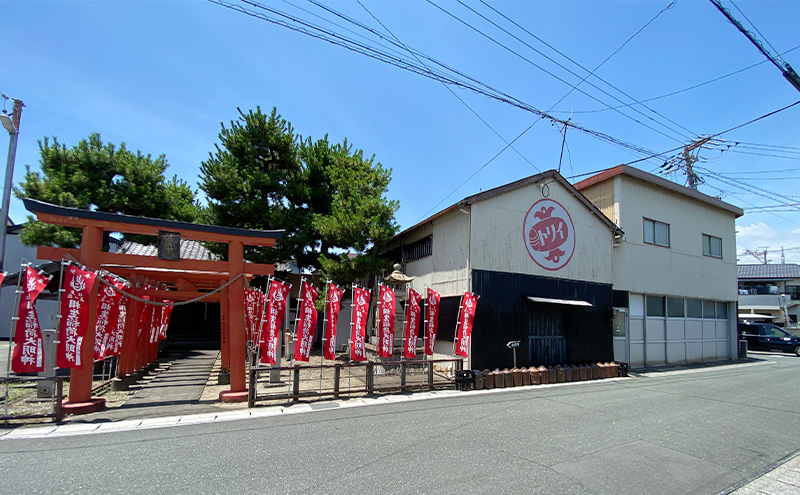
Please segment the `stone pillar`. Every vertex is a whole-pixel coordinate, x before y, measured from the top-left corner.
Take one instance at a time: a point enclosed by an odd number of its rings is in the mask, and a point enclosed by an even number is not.
[[[49,329],[47,330],[42,330],[42,343],[44,351],[44,370],[37,374],[41,377],[45,377],[49,378],[55,376],[56,358],[57,347],[55,343],[58,334],[58,330]],[[37,398],[46,398],[53,397],[53,393],[55,384],[54,380],[44,380],[37,383]]]

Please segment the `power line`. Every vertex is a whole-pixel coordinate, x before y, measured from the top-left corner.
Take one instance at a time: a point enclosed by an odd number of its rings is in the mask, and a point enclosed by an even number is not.
[[[546,69],[480,30],[470,24],[441,6],[436,4],[431,0],[426,0],[427,2],[462,24],[521,59],[529,64],[582,94],[612,109],[612,107],[594,96],[580,89],[576,86]],[[617,113],[652,131],[657,133],[669,139],[680,142],[680,140],[648,125],[627,114],[617,110]],[[552,59],[543,54],[528,44],[493,23],[497,27],[568,72],[577,77],[581,77],[575,73]],[[622,101],[589,82],[592,86],[621,103]],[[646,115],[642,114],[647,118],[658,124],[663,126],[675,133],[680,134],[657,121]],[[641,114],[642,112],[637,109],[632,109]],[[469,6],[468,9],[472,10]]]
[[[790,156],[778,155],[766,153],[762,153],[743,151],[738,150],[734,149],[725,150],[734,153],[755,156],[760,156],[773,158],[795,160],[800,160],[800,156]]]
[[[760,41],[753,36],[738,20],[734,18],[726,8],[722,6],[720,0],[709,0],[723,15],[730,22],[743,34],[747,37],[750,42],[770,61],[780,70],[785,79],[796,89],[800,92],[800,77],[789,64],[784,61],[777,58],[764,48]]]
[[[707,137],[711,139],[718,137],[722,135],[752,124],[771,116],[789,109],[799,104],[800,104],[800,99],[797,102],[790,104],[768,113],[755,118],[748,121]],[[660,153],[650,155],[627,163],[629,165],[647,160],[647,159],[658,158],[683,149],[683,145]]]
[[[414,223],[417,223],[424,219],[439,206],[449,197],[490,164],[515,142],[525,134],[538,121],[535,121],[519,134],[508,144],[498,152],[490,159],[474,172],[450,193],[427,211]]]
[[[552,116],[523,101],[502,92],[415,50],[416,54],[465,79],[458,79],[439,70],[434,71],[417,65],[411,60],[388,54],[370,46],[358,42],[299,18],[252,0],[239,0],[244,3],[278,16],[278,18],[259,12],[255,12],[240,5],[224,0],[206,0],[210,2],[244,14],[327,42],[416,74],[463,88],[550,120],[562,124],[567,122]],[[635,145],[601,132],[592,130],[575,123],[569,123],[570,127],[607,142],[627,148],[641,154],[655,154],[651,150]]]
[[[563,97],[556,105],[574,91],[578,86],[592,76],[633,101],[632,103],[614,107],[607,105],[606,110],[612,110],[617,111],[621,108],[631,108],[647,118],[680,135],[681,134],[632,107],[635,105],[640,105],[655,114],[692,135],[697,134],[644,104],[640,101],[596,74],[596,71],[615,55],[621,51],[626,45],[666,11],[674,6],[674,1],[660,11],[631,36],[617,49],[591,71],[539,37],[483,0],[480,2],[513,25],[552,50],[588,74]],[[499,26],[459,0],[461,4],[495,26],[565,70],[578,77],[578,75],[553,60]],[[594,85],[589,83],[593,87],[621,103],[625,103]],[[683,135],[684,139],[690,136]]]
[[[756,147],[771,148],[777,149],[782,149],[791,150],[795,152],[800,152],[800,147],[796,147],[779,145],[764,144],[744,142],[742,141],[738,141],[734,143],[737,145],[744,145]]]
[[[779,177],[750,177],[746,180],[755,181],[777,181],[796,180],[800,180],[800,176],[790,177],[783,176]],[[720,174],[725,177],[733,179],[743,180],[744,178],[731,174]]]
[[[791,168],[787,169],[778,169],[759,171],[748,171],[736,172],[737,175],[752,175],[766,173],[772,173],[793,172],[800,171],[800,168]]]
[[[753,28],[758,34],[761,38],[761,39],[765,41],[773,51],[777,53],[777,51],[755,25],[737,5],[732,1],[734,0],[729,0],[734,7],[745,19]]]
[[[469,177],[435,205],[420,217],[415,223],[417,223],[426,217],[429,213],[433,211],[449,197],[453,195],[453,194],[493,161],[511,145],[509,144],[477,170]],[[589,77],[606,62],[612,58],[617,53],[636,35],[640,32],[656,18],[654,18],[649,22],[645,26],[623,43],[623,45],[615,51],[608,57],[582,80],[577,84],[581,84],[585,79]],[[566,132],[569,125],[569,119],[564,123],[564,140],[562,146],[562,156],[563,154],[563,146],[566,146]],[[514,142],[527,132],[534,126],[538,120],[533,123],[515,138]],[[550,107],[551,109],[569,95],[577,86],[576,84],[567,94]],[[571,163],[571,154],[567,146],[568,155]],[[561,165],[559,161],[559,172],[561,167]]]
[[[454,92],[452,88],[443,82],[440,81],[443,86],[460,102],[468,109],[485,125],[506,144],[510,143],[476,111],[458,95]],[[404,44],[400,40],[394,33],[390,30],[359,0],[357,2],[372,18],[382,26],[384,30],[388,33],[410,53],[419,62],[424,66],[426,65]],[[540,169],[535,165],[517,149],[511,145],[511,149],[515,151],[520,157],[532,166],[535,170],[540,171]]]
[[[698,88],[738,74],[764,64],[769,60],[763,60],[743,68],[712,79],[685,88],[661,95],[641,100],[639,103],[646,103],[662,99],[693,90]],[[601,108],[603,109],[581,110],[554,110],[553,113],[573,113],[577,114],[596,113],[609,111],[609,108]],[[794,51],[800,48],[800,44],[780,54],[784,55]],[[625,108],[636,104],[635,102],[630,104],[623,105],[613,108]]]

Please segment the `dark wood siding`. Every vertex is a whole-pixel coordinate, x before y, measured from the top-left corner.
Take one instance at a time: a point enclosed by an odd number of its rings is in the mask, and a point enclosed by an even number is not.
[[[613,348],[611,318],[612,285],[501,272],[473,270],[473,291],[481,296],[478,303],[472,343],[473,367],[480,369],[512,367],[514,354],[506,345],[511,340],[520,340],[520,346],[517,352],[518,366],[572,364],[613,360]],[[566,306],[548,303],[531,303],[527,296],[588,301],[593,307]]]

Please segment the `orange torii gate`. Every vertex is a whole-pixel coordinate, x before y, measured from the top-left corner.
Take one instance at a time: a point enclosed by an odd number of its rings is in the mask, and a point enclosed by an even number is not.
[[[283,230],[251,230],[91,211],[59,206],[31,199],[23,199],[26,209],[35,214],[38,220],[45,223],[83,229],[80,249],[70,249],[41,246],[37,247],[37,258],[57,261],[71,257],[94,271],[102,269],[131,281],[131,294],[140,297],[145,293],[154,297],[182,301],[208,296],[204,301],[220,302],[222,368],[230,371],[230,389],[220,393],[219,400],[228,402],[247,401],[244,305],[245,277],[251,275],[273,275],[273,265],[248,263],[244,262],[244,246],[273,246],[283,235]],[[229,261],[167,259],[102,251],[104,231],[155,236],[166,233],[170,236],[227,244]],[[156,359],[157,348],[136,341],[134,334],[143,303],[128,298],[126,325],[117,375],[125,377]],[[105,400],[91,395],[93,366],[85,366],[81,369],[71,369],[69,396],[63,405],[66,414],[78,414],[96,411],[105,407]],[[89,327],[81,361],[88,363],[93,362],[93,345],[97,314],[98,290],[92,290],[89,302]],[[218,294],[208,295],[208,291],[217,289],[233,281]],[[156,290],[144,290],[145,284],[158,286]]]

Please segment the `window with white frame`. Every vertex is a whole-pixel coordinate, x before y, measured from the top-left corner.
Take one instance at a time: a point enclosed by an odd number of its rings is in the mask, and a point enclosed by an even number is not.
[[[702,234],[703,250],[704,255],[718,258],[722,258],[722,239],[718,237]]]
[[[644,218],[644,237],[643,239],[645,243],[653,244],[666,247],[670,247],[670,241],[669,224],[646,218]]]

